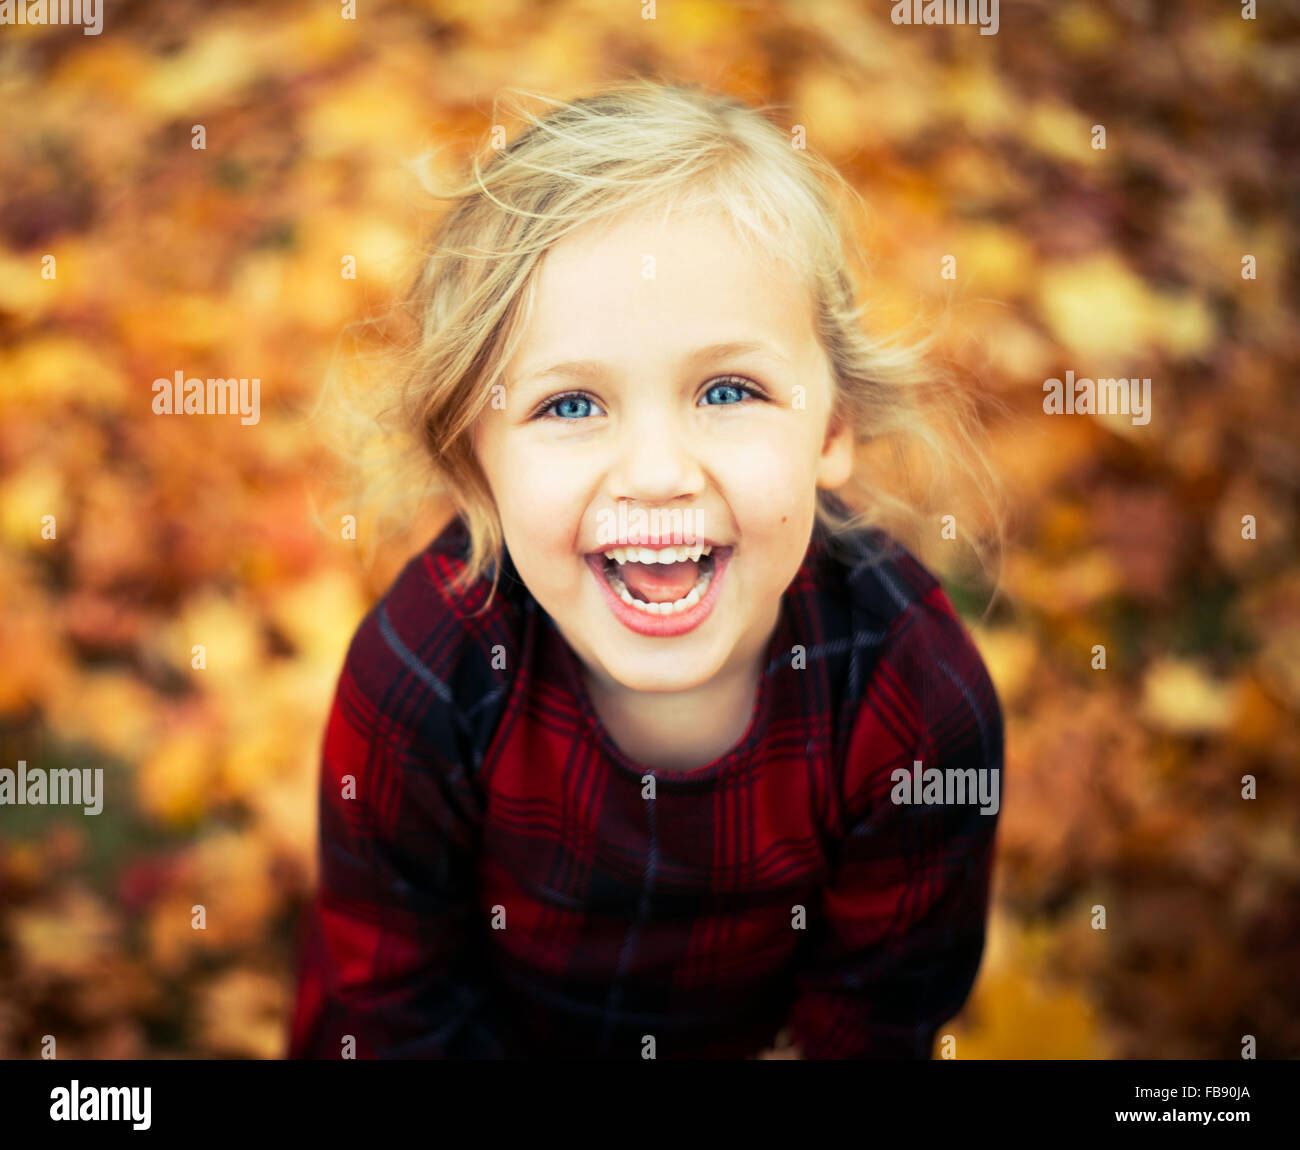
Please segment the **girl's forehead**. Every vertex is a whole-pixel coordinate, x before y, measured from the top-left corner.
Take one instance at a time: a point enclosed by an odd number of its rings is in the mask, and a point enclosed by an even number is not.
[[[695,256],[706,260],[724,252],[734,258],[743,257],[747,262],[775,266],[789,262],[789,257],[778,256],[776,243],[768,244],[747,231],[727,212],[719,207],[678,208],[666,214],[663,209],[643,208],[592,221],[565,235],[548,249],[543,258],[543,266],[554,267],[604,259],[621,259],[629,248],[648,255],[671,253],[679,259]]]
[[[722,317],[731,311],[753,312],[756,306],[774,316],[805,310],[809,297],[803,270],[759,243],[746,243],[726,214],[696,212],[663,219],[643,215],[581,230],[563,238],[545,254],[535,274],[530,322],[544,328],[549,321],[602,316],[612,323],[650,311]]]

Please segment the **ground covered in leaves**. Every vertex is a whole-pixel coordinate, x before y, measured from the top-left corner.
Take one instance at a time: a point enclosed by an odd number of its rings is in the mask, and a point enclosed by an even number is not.
[[[348,322],[388,305],[410,267],[425,205],[403,162],[433,144],[446,173],[484,142],[496,93],[508,85],[569,97],[627,70],[702,82],[777,105],[861,189],[870,207],[876,323],[950,310],[941,351],[1004,406],[990,433],[1015,509],[998,599],[951,582],[995,677],[1007,716],[1007,758],[994,911],[984,964],[967,1009],[951,1026],[958,1057],[1236,1057],[1251,1034],[1261,1057],[1300,1056],[1300,735],[1300,573],[1296,569],[1297,393],[1296,123],[1297,21],[1268,3],[1248,22],[1234,3],[1003,2],[999,32],[890,25],[887,6],[828,0],[781,4],[661,3],[652,22],[634,4],[441,1],[363,4],[354,22],[328,4],[109,4],[103,32],[3,27],[0,39],[0,766],[103,768],[108,801],[95,818],[55,807],[0,808],[0,1057],[34,1057],[52,1033],[60,1057],[279,1056],[284,1048],[295,918],[314,877],[316,759],[326,706],[351,631],[404,556],[391,546],[363,566],[356,543],[314,521],[307,497],[321,451],[307,414]],[[188,375],[261,378],[261,422],[154,416],[151,383],[180,369]],[[1064,374],[1152,378],[1151,419],[1044,415],[1043,382]],[[946,570],[938,525],[927,559]]]

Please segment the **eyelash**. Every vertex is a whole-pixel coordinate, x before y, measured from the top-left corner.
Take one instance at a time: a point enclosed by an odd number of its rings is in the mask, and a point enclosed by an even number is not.
[[[706,395],[717,386],[728,385],[757,400],[767,400],[766,393],[756,384],[739,376],[724,376],[711,381],[705,391]],[[547,416],[560,404],[569,399],[591,399],[587,392],[580,391],[569,391],[550,398],[532,412],[529,420],[535,420]],[[712,404],[705,406],[736,407],[744,404]],[[578,419],[566,419],[562,422],[583,422]]]

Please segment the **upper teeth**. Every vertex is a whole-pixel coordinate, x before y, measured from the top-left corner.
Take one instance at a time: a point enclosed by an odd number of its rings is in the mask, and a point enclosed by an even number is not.
[[[633,547],[619,547],[604,551],[605,558],[612,559],[620,565],[629,562],[636,562],[644,564],[668,564],[687,561],[698,561],[702,555],[709,555],[712,549],[710,545],[697,545],[654,549]]]

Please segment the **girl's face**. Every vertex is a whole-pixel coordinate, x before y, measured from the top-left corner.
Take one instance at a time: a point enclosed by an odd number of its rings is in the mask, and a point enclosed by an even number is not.
[[[507,547],[524,582],[587,668],[605,686],[647,692],[688,691],[752,664],[768,644],[782,595],[804,559],[814,523],[816,488],[842,485],[852,468],[852,437],[847,427],[831,427],[829,366],[814,336],[811,300],[791,269],[745,251],[721,215],[673,215],[666,224],[642,215],[573,233],[548,251],[538,271],[534,310],[517,352],[507,365],[505,405],[487,408],[473,429],[475,450],[496,501]],[[606,563],[605,553],[628,541],[660,552],[663,544],[712,544],[712,556],[669,563]],[[605,570],[616,570],[629,596],[645,603],[678,602],[678,608],[649,611],[625,603]]]

